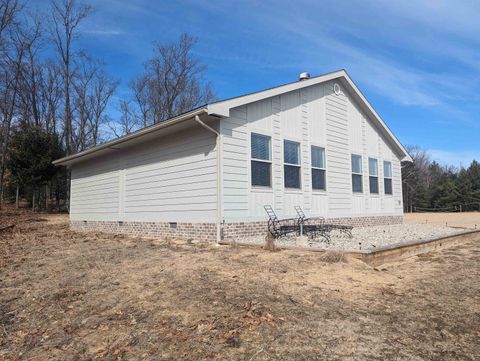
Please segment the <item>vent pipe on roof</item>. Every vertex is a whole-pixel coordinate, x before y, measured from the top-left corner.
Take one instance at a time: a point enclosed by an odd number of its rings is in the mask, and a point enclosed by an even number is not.
[[[310,78],[310,74],[307,72],[304,72],[300,73],[299,77],[299,81],[305,80]]]

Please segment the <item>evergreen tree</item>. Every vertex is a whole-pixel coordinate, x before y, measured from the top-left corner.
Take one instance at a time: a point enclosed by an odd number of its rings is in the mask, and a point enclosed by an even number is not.
[[[54,180],[58,181],[63,170],[51,164],[53,160],[63,157],[65,152],[58,137],[54,134],[49,134],[39,128],[33,127],[28,127],[23,129],[19,129],[13,134],[10,145],[8,167],[15,183],[22,187],[28,187],[32,189],[33,193],[38,192],[41,186],[45,186]]]

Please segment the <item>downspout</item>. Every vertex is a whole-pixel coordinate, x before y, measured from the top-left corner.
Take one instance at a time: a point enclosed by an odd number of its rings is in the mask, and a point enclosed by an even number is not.
[[[221,161],[221,136],[219,132],[213,128],[206,124],[200,119],[199,115],[195,115],[195,121],[208,130],[212,132],[216,135],[216,163],[217,175],[216,185],[217,189],[216,196],[217,201],[216,202],[216,240],[217,244],[220,244],[221,240],[222,209],[222,194]]]

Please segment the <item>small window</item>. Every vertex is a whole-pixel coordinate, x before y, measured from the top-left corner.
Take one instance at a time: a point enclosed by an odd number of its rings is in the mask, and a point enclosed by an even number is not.
[[[252,186],[260,186],[271,187],[271,137],[262,135],[251,133],[251,178]]]
[[[312,190],[326,190],[326,181],[325,158],[325,149],[317,146],[311,146],[312,176]]]
[[[351,155],[352,171],[352,191],[356,193],[362,193],[363,191],[363,186],[362,165],[362,157],[359,155]]]
[[[301,185],[300,176],[300,143],[286,140],[284,140],[284,184],[285,188],[293,188],[300,189],[300,183]]]
[[[393,193],[392,180],[392,166],[391,162],[388,161],[384,161],[384,188],[385,194],[390,195],[394,194]]]
[[[374,194],[378,194],[379,192],[378,179],[378,163],[377,159],[371,158],[368,159],[369,163],[369,183],[370,193]]]

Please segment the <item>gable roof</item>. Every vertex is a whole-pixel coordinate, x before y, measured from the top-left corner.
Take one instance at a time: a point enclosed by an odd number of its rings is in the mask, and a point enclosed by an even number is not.
[[[247,104],[314,85],[333,80],[340,80],[353,96],[362,109],[376,125],[379,130],[385,137],[399,154],[403,156],[402,161],[413,161],[405,148],[399,141],[384,121],[371,105],[344,69],[337,71],[314,77],[307,79],[286,84],[257,92],[212,103],[207,105],[207,113],[225,117],[230,116],[230,109]]]
[[[138,142],[139,138],[144,138],[162,134],[166,129],[186,121],[191,120],[197,115],[206,114],[216,116],[222,118],[230,116],[230,110],[233,108],[307,87],[333,80],[339,80],[353,96],[364,112],[374,121],[377,128],[385,137],[400,156],[402,161],[412,161],[411,157],[386,124],[366,99],[345,70],[344,69],[303,80],[289,83],[260,91],[207,104],[167,120],[139,130],[114,140],[105,143],[70,156],[59,159],[53,162],[56,165],[70,165],[74,163],[96,157],[110,151],[123,147],[127,147]]]

